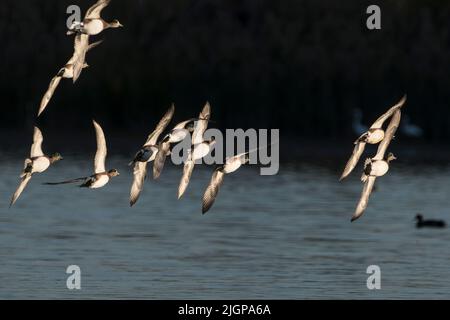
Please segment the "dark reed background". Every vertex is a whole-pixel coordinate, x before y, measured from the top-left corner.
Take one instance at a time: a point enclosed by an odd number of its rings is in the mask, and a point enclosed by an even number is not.
[[[366,124],[407,92],[409,96],[406,113],[425,130],[425,140],[438,142],[450,138],[450,49],[450,1],[405,0],[377,1],[382,10],[382,31],[370,31],[365,28],[367,1],[303,0],[272,1],[268,0],[251,1],[177,0],[171,1],[113,0],[103,14],[106,21],[117,17],[126,27],[122,29],[108,31],[95,38],[105,40],[102,45],[89,53],[87,60],[91,67],[84,71],[77,84],[64,80],[39,123],[47,129],[69,134],[72,129],[89,127],[91,117],[95,117],[112,131],[143,134],[151,128],[172,101],[177,105],[175,120],[196,115],[206,100],[211,102],[216,126],[223,128],[280,128],[283,135],[308,139],[353,135],[350,124],[353,107],[362,108]],[[3,0],[0,9],[0,93],[2,100],[0,124],[4,130],[31,128],[41,98],[53,76],[72,54],[73,38],[66,36],[66,7],[71,4],[79,4],[84,12],[95,1],[55,0],[39,1]]]

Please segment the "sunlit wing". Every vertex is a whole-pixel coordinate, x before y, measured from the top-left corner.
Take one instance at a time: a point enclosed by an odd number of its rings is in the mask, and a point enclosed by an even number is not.
[[[373,159],[374,160],[382,160],[390,143],[394,137],[395,133],[397,130],[400,122],[401,116],[401,111],[397,110],[394,114],[385,133],[385,136],[381,143],[379,144],[378,148],[377,153]]]
[[[199,116],[199,119],[196,121],[194,130],[192,138],[192,143],[193,145],[201,143],[204,141],[203,135],[206,130],[208,126],[208,124],[211,114],[211,108],[209,103],[206,103],[206,104],[203,109]]]
[[[107,148],[106,141],[103,130],[102,129],[100,125],[95,121],[93,121],[94,127],[95,127],[97,144],[97,150],[94,163],[95,173],[102,173],[106,172],[105,165],[106,158],[107,154]]]
[[[134,167],[134,171],[133,173],[134,177],[130,193],[130,206],[133,206],[138,200],[141,193],[143,189],[144,184],[147,170],[147,163],[145,162],[136,162]]]
[[[224,177],[224,173],[219,169],[216,169],[213,174],[210,182],[203,196],[202,205],[202,213],[204,214],[208,211],[209,211],[212,206],[214,203],[218,193],[221,185],[222,185]]]
[[[11,201],[10,206],[11,207],[15,204],[18,199],[28,184],[32,177],[31,174],[27,174],[27,175],[23,177],[16,191],[13,196]]]
[[[194,161],[191,160],[187,160],[184,165],[183,171],[183,175],[180,182],[178,190],[178,199],[180,199],[185,192],[189,183],[194,167]]]
[[[375,176],[369,176],[366,181],[362,192],[361,197],[354,214],[352,217],[351,221],[353,221],[357,219],[363,214],[367,207],[370,195],[373,189],[373,188],[376,178]]]
[[[394,114],[394,112],[402,107],[406,101],[407,97],[407,95],[404,95],[400,101],[389,109],[388,111],[381,116],[373,123],[371,127],[372,129],[377,128],[381,128],[384,122],[390,117]]]
[[[173,104],[162,118],[158,124],[156,128],[149,136],[144,146],[148,146],[152,145],[152,146],[156,145],[157,141],[159,137],[166,128],[172,119],[175,110],[175,106]]]
[[[43,137],[42,133],[40,129],[36,127],[34,127],[33,142],[30,153],[30,157],[33,158],[43,156],[44,154],[42,150]]]
[[[53,77],[46,92],[43,97],[41,101],[40,106],[38,113],[38,117],[40,116],[47,106],[53,95],[61,80],[61,76],[56,76],[54,77]]]
[[[109,5],[110,1],[111,0],[98,0],[94,5],[89,8],[85,16],[85,19],[99,19],[101,14],[101,12],[105,7]]]
[[[159,149],[156,155],[153,165],[153,177],[154,179],[158,179],[163,169],[165,162],[167,156],[170,148],[170,143],[166,142],[164,142],[159,145]]]
[[[365,148],[366,143],[361,141],[357,141],[355,145],[353,151],[353,152],[345,167],[343,172],[340,178],[340,180],[342,180],[348,176],[353,170],[357,164]]]

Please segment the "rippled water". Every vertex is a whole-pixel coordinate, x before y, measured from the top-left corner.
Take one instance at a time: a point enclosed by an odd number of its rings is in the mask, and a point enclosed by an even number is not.
[[[257,168],[247,167],[227,177],[215,205],[207,215],[201,215],[201,196],[210,178],[212,168],[197,166],[185,197],[177,202],[176,191],[182,168],[167,166],[159,182],[148,181],[141,199],[134,208],[128,208],[128,196],[131,174],[125,166],[126,159],[114,158],[108,162],[123,172],[104,189],[93,191],[70,186],[45,186],[40,183],[85,175],[91,171],[91,162],[65,160],[34,180],[13,209],[8,209],[9,199],[17,184],[17,175],[21,168],[16,158],[0,163],[0,298],[87,298],[189,299],[266,298],[308,299],[315,298],[359,299],[365,298],[450,298],[450,229],[436,230],[415,230],[413,218],[419,210],[427,217],[449,219],[450,167],[395,167],[388,176],[381,178],[365,215],[355,223],[350,223],[350,218],[360,194],[361,186],[356,176],[343,183],[337,182],[339,172],[309,165],[283,166],[278,176],[260,176]],[[80,266],[82,273],[82,291],[69,291],[66,287],[66,267],[74,264]],[[381,266],[382,290],[368,290],[366,286],[366,267],[373,264]]]

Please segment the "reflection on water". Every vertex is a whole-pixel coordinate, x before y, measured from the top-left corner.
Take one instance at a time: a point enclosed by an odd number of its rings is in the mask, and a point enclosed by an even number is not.
[[[246,167],[226,178],[218,199],[208,215],[201,215],[201,196],[209,181],[213,168],[196,166],[189,189],[182,200],[176,201],[176,190],[182,172],[181,168],[168,166],[159,181],[147,181],[146,188],[136,207],[128,208],[128,197],[131,175],[125,165],[128,159],[114,158],[109,160],[110,166],[120,168],[123,173],[104,189],[93,191],[70,186],[45,186],[40,183],[87,175],[92,169],[91,162],[65,160],[33,180],[14,209],[8,210],[9,198],[16,186],[20,162],[7,160],[0,164],[0,298],[141,298],[145,299],[250,298],[306,298],[450,298],[450,230],[416,230],[412,219],[418,211],[431,218],[449,219],[448,207],[449,203],[450,168],[402,168],[400,163],[386,176],[381,178],[365,215],[353,224],[349,222],[362,188],[356,175],[343,183],[337,182],[339,173],[319,167],[304,165],[282,167],[278,176],[259,176],[258,168]],[[80,265],[82,272],[82,290],[76,292],[66,289],[66,267],[73,264]],[[366,288],[367,268],[371,264],[380,265],[382,274],[382,289],[374,292]]]

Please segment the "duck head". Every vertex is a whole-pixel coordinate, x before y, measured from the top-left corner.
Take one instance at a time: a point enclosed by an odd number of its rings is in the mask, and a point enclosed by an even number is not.
[[[394,154],[390,152],[387,157],[386,160],[388,163],[392,161],[397,159]]]
[[[418,222],[422,222],[423,220],[423,216],[421,214],[417,214],[415,218],[416,221]]]
[[[116,28],[123,27],[123,25],[118,21],[120,20],[114,19],[110,24],[109,22],[109,27],[112,28]]]
[[[109,171],[108,172],[108,176],[111,177],[115,177],[120,175],[121,174],[117,171],[119,170],[113,169]]]
[[[54,163],[58,161],[63,160],[63,158],[60,153],[53,153],[55,154],[51,155],[50,159],[51,163]]]

